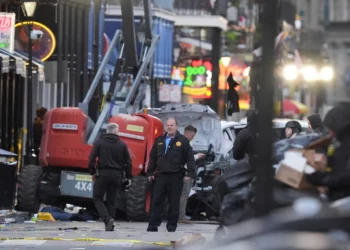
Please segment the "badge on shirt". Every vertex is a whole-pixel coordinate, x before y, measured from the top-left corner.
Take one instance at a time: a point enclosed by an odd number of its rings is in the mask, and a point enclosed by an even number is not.
[[[158,143],[158,145],[163,145],[163,143]]]
[[[176,142],[176,146],[180,147],[181,146],[181,142],[177,141],[179,142]]]

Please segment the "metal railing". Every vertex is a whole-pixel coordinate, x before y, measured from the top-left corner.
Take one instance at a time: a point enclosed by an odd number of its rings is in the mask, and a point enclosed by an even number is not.
[[[125,110],[126,111],[135,95],[137,91],[140,87],[144,78],[145,74],[153,60],[152,60],[158,43],[161,36],[155,36],[152,40],[151,45],[146,53],[146,54],[139,70],[134,80],[126,98],[124,102],[119,102],[115,105],[121,110]],[[93,144],[97,137],[103,125],[107,120],[111,105],[116,100],[116,96],[120,88],[117,83],[117,85],[113,91],[113,94],[110,102],[106,102],[102,110],[94,128],[88,140],[88,144]]]
[[[87,115],[88,113],[88,105],[91,100],[96,89],[99,84],[104,71],[116,46],[119,41],[121,37],[122,32],[119,30],[117,30],[114,35],[110,45],[105,55],[97,72],[86,95],[83,101],[84,102],[79,103],[79,108],[83,110]]]
[[[174,3],[174,10],[176,14],[181,15],[194,15],[198,14],[205,15],[211,15],[213,10],[209,3],[209,1],[203,0],[190,0],[192,1],[184,0],[175,0]]]

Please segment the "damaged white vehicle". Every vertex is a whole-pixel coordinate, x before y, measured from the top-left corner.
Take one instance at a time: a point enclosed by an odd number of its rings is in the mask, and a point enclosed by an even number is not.
[[[195,126],[198,132],[191,143],[194,153],[206,153],[206,159],[196,160],[196,176],[187,207],[187,214],[194,219],[202,219],[203,214],[207,218],[218,215],[218,209],[213,206],[214,198],[212,190],[216,177],[222,175],[226,169],[233,167],[235,161],[233,158],[233,144],[236,136],[234,132],[234,126],[241,127],[240,123],[221,121],[218,115],[208,106],[197,104],[168,104],[161,108],[155,109],[148,109],[148,114],[155,116],[161,119],[164,124],[168,118],[173,117],[179,122],[179,133],[184,133],[184,128],[188,125]]]

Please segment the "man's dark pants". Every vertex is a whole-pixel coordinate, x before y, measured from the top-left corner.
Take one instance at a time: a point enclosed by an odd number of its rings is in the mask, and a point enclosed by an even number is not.
[[[117,194],[118,190],[122,187],[122,172],[117,170],[112,169],[100,170],[100,175],[96,178],[93,189],[93,200],[96,208],[100,216],[106,225],[110,220],[115,218],[116,208]],[[107,208],[104,202],[104,197],[105,193],[107,200]]]
[[[177,227],[177,223],[179,218],[180,198],[182,192],[183,186],[183,180],[184,176],[182,172],[178,172],[176,173],[169,173],[163,174],[156,176],[155,181],[153,193],[151,215],[147,232],[148,231],[156,231],[161,222],[164,205],[164,200],[168,197],[169,204],[167,228],[168,232],[175,232]]]

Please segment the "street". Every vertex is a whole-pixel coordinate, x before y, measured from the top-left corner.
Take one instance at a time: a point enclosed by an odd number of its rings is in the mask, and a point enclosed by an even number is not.
[[[179,225],[177,232],[173,233],[166,232],[165,223],[161,225],[159,232],[153,233],[146,233],[147,223],[121,222],[115,222],[115,232],[105,232],[103,223],[97,222],[38,222],[34,224],[18,223],[0,224],[0,249],[81,249],[96,249],[102,247],[105,249],[113,249],[117,248],[122,249],[131,248],[163,248],[172,249],[171,241],[179,240],[181,237],[195,233],[199,233],[206,239],[206,243],[212,241],[217,225],[209,224],[203,224]]]

